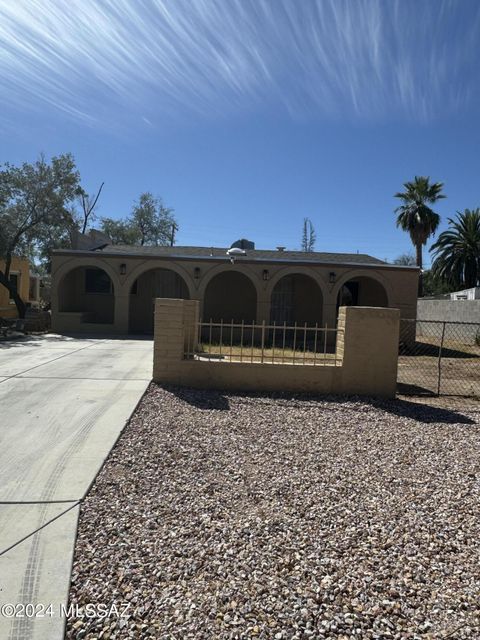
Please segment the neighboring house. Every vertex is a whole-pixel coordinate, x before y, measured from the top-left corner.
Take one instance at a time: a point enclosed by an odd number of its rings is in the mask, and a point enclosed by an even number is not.
[[[24,302],[28,303],[32,306],[38,306],[40,297],[40,277],[30,274],[30,262],[26,259],[17,257],[13,257],[10,272],[10,280],[16,288]],[[0,284],[0,317],[7,318],[16,318],[18,315],[14,300],[10,297],[10,293],[6,288]],[[4,269],[5,263],[0,260],[0,269]]]
[[[468,289],[454,292],[449,294],[451,300],[480,300],[480,287],[476,287]]]
[[[444,294],[440,294],[432,296],[426,296],[420,300],[480,300],[480,287],[475,287],[467,289]]]
[[[52,329],[58,332],[152,333],[154,301],[156,297],[195,299],[200,300],[200,312],[204,321],[287,323],[293,323],[335,327],[338,307],[342,304],[399,308],[403,318],[416,318],[418,271],[416,267],[391,265],[368,255],[286,251],[281,247],[276,250],[255,250],[252,243],[240,240],[235,246],[246,247],[245,255],[229,256],[226,249],[202,247],[149,247],[110,245],[102,244],[92,249],[54,251],[52,257]]]

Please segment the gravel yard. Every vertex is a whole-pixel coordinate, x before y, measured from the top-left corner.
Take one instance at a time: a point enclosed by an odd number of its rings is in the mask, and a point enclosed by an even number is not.
[[[130,603],[127,618],[71,618],[67,625],[67,638],[168,638],[182,640],[188,638],[318,638],[351,639],[480,638],[480,408],[449,409],[399,400],[371,402],[360,399],[309,398],[242,395],[164,388],[152,385],[103,469],[82,508],[70,593],[72,605]]]

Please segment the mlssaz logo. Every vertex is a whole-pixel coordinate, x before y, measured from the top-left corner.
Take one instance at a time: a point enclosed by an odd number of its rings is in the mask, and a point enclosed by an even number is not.
[[[88,603],[85,605],[74,604],[70,603],[68,606],[62,604],[60,609],[62,617],[73,618],[105,618],[114,617],[119,618],[126,617],[131,604],[129,603],[118,605],[114,603],[110,605],[100,603],[98,604]]]

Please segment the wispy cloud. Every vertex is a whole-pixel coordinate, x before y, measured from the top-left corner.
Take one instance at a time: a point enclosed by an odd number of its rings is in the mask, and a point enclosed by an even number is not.
[[[446,0],[266,0],[17,0],[0,3],[0,108],[6,119],[13,113],[59,114],[92,126],[143,121],[147,125],[157,125],[169,118],[192,114],[215,117],[241,112],[283,107],[294,117],[317,115],[369,118],[406,118],[425,121],[462,108],[476,89],[476,61],[480,31],[480,6],[478,2]]]

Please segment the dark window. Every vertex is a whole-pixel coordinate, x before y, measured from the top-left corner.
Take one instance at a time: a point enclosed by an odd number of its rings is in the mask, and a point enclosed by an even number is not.
[[[338,304],[341,306],[358,306],[359,288],[359,283],[350,281],[345,284],[342,288],[340,292]]]
[[[109,294],[113,293],[113,287],[111,279],[106,272],[101,269],[91,268],[87,268],[85,272],[85,293],[94,293]]]
[[[32,277],[30,277],[29,282],[29,300],[34,301],[38,300],[37,299],[37,279]]]
[[[17,293],[18,293],[19,283],[20,278],[19,274],[15,274],[11,273],[9,277],[10,282]],[[10,299],[12,300],[13,299],[12,294],[10,294]]]

